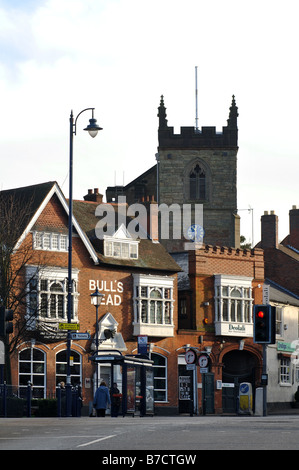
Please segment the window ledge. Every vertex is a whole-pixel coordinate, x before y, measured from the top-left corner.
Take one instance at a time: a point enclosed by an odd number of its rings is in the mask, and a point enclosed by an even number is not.
[[[174,335],[174,325],[151,324],[140,323],[133,323],[133,334],[134,336],[143,335],[151,336],[164,337],[173,337]]]

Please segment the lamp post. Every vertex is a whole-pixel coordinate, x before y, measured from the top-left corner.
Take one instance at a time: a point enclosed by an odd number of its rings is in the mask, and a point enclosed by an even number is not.
[[[69,206],[68,229],[68,284],[67,307],[67,319],[68,323],[71,323],[72,317],[72,292],[73,288],[72,275],[72,228],[73,206],[73,136],[76,135],[76,128],[78,117],[84,112],[88,110],[92,110],[92,117],[89,121],[88,125],[84,130],[88,131],[91,137],[95,137],[98,131],[103,129],[98,126],[94,117],[94,108],[86,108],[80,112],[74,121],[73,112],[71,110],[70,121],[70,144],[69,167]],[[72,398],[71,393],[71,368],[70,364],[71,342],[71,331],[68,329],[67,340],[67,367],[66,390],[66,415],[67,417],[71,416],[71,402]]]
[[[97,290],[99,289],[97,287],[96,290],[93,294],[89,295],[91,296],[91,302],[96,308],[96,353],[98,350],[99,345],[98,330],[98,308],[101,304],[102,299],[104,296],[105,295],[101,293]],[[98,363],[96,363],[96,390],[98,387]]]

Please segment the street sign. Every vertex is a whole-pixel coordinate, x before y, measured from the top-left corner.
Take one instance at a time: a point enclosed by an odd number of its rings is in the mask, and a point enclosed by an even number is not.
[[[85,333],[81,332],[72,332],[71,335],[71,339],[74,340],[89,340],[90,338],[90,334],[86,332]]]
[[[74,331],[79,330],[80,326],[78,323],[59,323],[59,330],[70,330]]]
[[[146,335],[138,335],[138,354],[142,354],[145,355],[147,354],[147,350],[148,338]]]
[[[198,359],[198,365],[202,368],[206,368],[208,365],[209,361],[209,357],[205,354],[201,354]]]

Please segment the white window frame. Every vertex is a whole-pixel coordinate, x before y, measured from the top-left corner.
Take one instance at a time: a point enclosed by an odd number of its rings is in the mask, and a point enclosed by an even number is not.
[[[163,355],[155,352],[150,355],[152,359],[153,355],[158,356],[164,360],[164,365],[157,365],[153,364],[154,378],[154,383],[155,385],[155,380],[164,380],[165,382],[165,387],[163,388],[156,388],[154,384],[154,398],[155,396],[155,392],[158,391],[162,392],[166,395],[165,396],[164,400],[158,400],[154,399],[155,403],[166,403],[168,400],[168,366],[167,368],[168,363],[167,358]],[[162,376],[155,376],[155,371],[158,369],[163,369],[164,371],[164,375]]]
[[[67,287],[68,277],[68,268],[52,267],[48,267],[26,266],[27,305],[27,311],[26,316],[28,321],[27,328],[35,329],[35,319],[41,321],[52,322],[67,321],[67,303],[68,291]],[[73,303],[72,322],[78,322],[78,305],[79,295],[77,287],[78,285],[78,275],[79,271],[76,269],[72,269],[73,291]],[[55,315],[51,315],[51,295],[63,295],[63,315],[59,315],[57,307],[56,309]],[[42,300],[42,295],[47,295],[47,310],[46,314],[41,314]],[[54,283],[61,285],[63,291],[59,292],[51,291],[51,287]],[[47,281],[47,290],[42,289],[43,281]]]
[[[140,240],[133,239],[123,223],[119,228],[112,236],[108,235],[104,235],[104,256],[122,259],[129,259],[133,260],[138,259],[139,253],[139,244]]]
[[[133,282],[134,326],[134,335],[143,334],[147,334],[151,336],[173,336],[174,324],[173,318],[174,306],[174,278],[167,276],[160,276],[137,274],[133,274]]]
[[[252,287],[252,278],[239,276],[215,275],[215,321],[221,321],[245,323],[253,324],[252,308],[253,306]],[[241,310],[240,311],[240,318],[237,318],[237,302],[240,301]],[[224,320],[224,305],[227,305],[227,316]],[[236,291],[241,295],[239,297],[232,294]],[[249,318],[246,314],[246,310],[249,310]]]
[[[104,255],[108,257],[118,258],[123,259],[138,259],[138,245],[139,241],[126,241],[118,239],[110,238],[104,240]]]
[[[45,232],[35,231],[33,234],[33,249],[36,250],[53,251],[57,251],[68,252],[68,235],[63,234],[55,232],[51,232],[43,231]]]
[[[73,355],[74,359],[73,361],[73,365],[71,365],[71,380],[72,385],[75,385],[75,382],[80,383],[82,383],[82,354],[75,350],[71,350],[71,356]],[[57,361],[57,356],[62,353],[66,353],[66,350],[61,350],[56,353],[55,360],[55,373],[56,387],[59,383],[63,382],[66,383],[67,373],[67,362],[65,361]],[[66,373],[57,373],[57,366],[60,365],[64,366],[65,372]],[[72,368],[79,365],[79,369],[80,373],[78,374],[74,374],[74,372]],[[76,355],[79,357],[79,361],[76,361],[75,356]]]
[[[19,383],[19,387],[22,397],[24,391],[24,396],[26,396],[28,384],[20,384],[20,378],[25,376],[30,377],[29,381],[32,385],[33,398],[46,398],[46,385],[47,355],[42,349],[31,347],[28,348],[22,349],[19,353],[18,359],[19,363],[19,372],[18,377]],[[39,351],[43,356],[43,361],[38,361],[33,359],[33,355],[35,350]],[[30,360],[26,360],[20,359],[22,353],[26,351],[26,350],[30,350]],[[21,364],[25,364],[23,363],[30,364],[30,371],[21,372]],[[37,372],[33,364],[43,364],[43,372],[41,373]],[[43,385],[36,385],[35,381],[35,377],[43,377]],[[43,397],[35,397],[35,389],[43,390]]]
[[[279,382],[280,386],[291,386],[292,384],[292,365],[291,358],[289,357],[281,357],[279,367]]]

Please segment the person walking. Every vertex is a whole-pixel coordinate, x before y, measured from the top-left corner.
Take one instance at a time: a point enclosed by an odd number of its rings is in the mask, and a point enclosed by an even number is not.
[[[111,404],[111,402],[108,388],[105,383],[106,382],[102,381],[95,394],[93,404],[94,408],[96,409],[97,417],[105,417],[106,410],[107,406]]]

